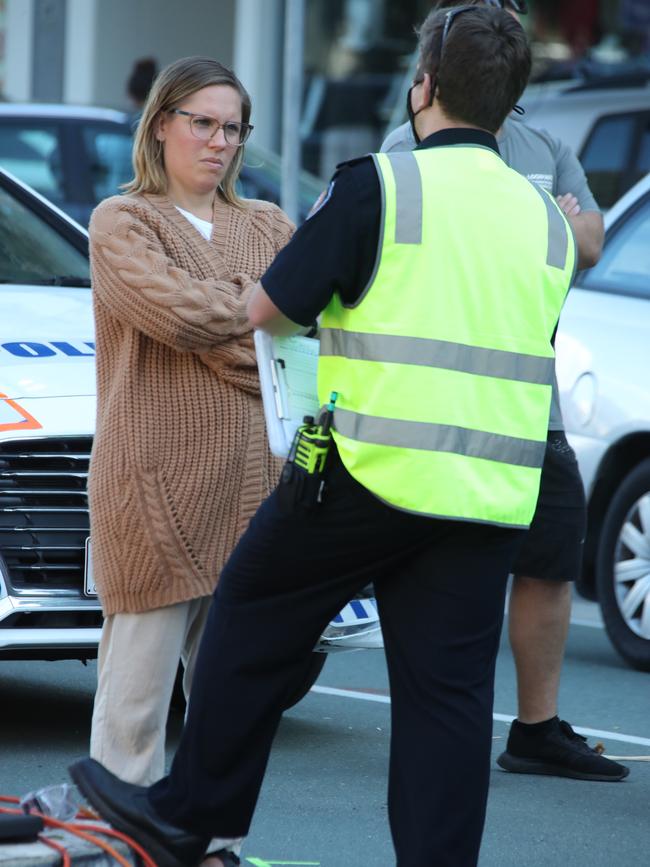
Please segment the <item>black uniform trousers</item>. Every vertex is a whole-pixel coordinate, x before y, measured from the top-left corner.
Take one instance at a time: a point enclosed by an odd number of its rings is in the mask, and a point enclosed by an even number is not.
[[[491,746],[494,667],[502,622],[507,576],[524,534],[517,530],[413,516],[385,505],[349,476],[333,447],[328,463],[325,501],[308,512],[291,507],[280,485],[260,507],[223,570],[212,604],[198,658],[186,724],[171,772],[150,790],[151,801],[162,816],[174,824],[207,837],[240,837],[248,832],[274,736],[287,699],[305,673],[314,646],[327,624],[356,592],[374,580],[384,638],[391,690],[391,737],[388,807],[398,867],[470,867],[477,862],[486,808]],[[338,847],[333,829],[332,852]]]

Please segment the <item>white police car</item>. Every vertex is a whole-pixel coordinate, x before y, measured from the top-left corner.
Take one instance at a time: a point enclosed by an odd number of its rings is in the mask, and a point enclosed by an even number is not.
[[[95,413],[94,347],[87,242],[85,230],[19,182],[0,171],[0,656],[15,658],[87,658],[95,655],[102,617],[96,596],[85,584],[89,527],[86,493],[86,480]]]

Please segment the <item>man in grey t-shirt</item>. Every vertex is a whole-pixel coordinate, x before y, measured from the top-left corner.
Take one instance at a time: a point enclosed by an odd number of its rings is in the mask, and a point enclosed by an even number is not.
[[[628,775],[628,769],[600,755],[557,716],[559,681],[571,610],[571,584],[580,573],[586,516],[584,493],[575,456],[564,435],[557,384],[553,388],[548,440],[537,509],[525,543],[513,567],[514,578],[509,605],[509,635],[517,670],[518,718],[513,722],[505,751],[496,760],[501,767],[512,772],[556,775],[588,780],[618,781]],[[497,136],[500,153],[508,165],[554,195],[571,223],[578,247],[578,268],[593,267],[600,257],[604,237],[603,220],[578,159],[568,147],[544,131],[531,128],[513,116],[507,119]],[[391,132],[380,149],[385,152],[414,149],[418,144],[411,121]],[[525,11],[525,4],[516,0],[472,0],[505,7],[514,14]],[[459,0],[441,0],[438,7],[469,5]]]

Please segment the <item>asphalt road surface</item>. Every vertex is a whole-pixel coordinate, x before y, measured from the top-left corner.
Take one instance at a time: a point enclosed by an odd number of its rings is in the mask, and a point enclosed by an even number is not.
[[[394,861],[388,829],[385,797],[390,708],[383,654],[375,651],[331,656],[314,691],[284,717],[276,742],[255,820],[243,853],[246,867],[289,864],[301,867],[389,867]],[[630,777],[621,783],[594,783],[506,774],[494,766],[480,867],[646,867],[650,862],[650,762],[632,761]],[[65,780],[68,763],[86,753],[96,666],[73,663],[0,662],[0,794],[21,795],[33,789]],[[591,742],[602,741],[609,755],[650,756],[650,675],[632,671],[616,655],[599,625],[594,606],[583,603],[575,605],[561,690],[561,715],[580,730],[588,730]],[[498,663],[493,751],[495,758],[504,746],[509,720],[516,712],[514,667],[507,640],[503,641]],[[172,714],[169,727],[170,748],[176,743],[182,719]]]

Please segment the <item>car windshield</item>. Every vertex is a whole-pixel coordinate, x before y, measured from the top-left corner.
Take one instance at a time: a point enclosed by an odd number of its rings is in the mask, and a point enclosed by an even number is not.
[[[88,258],[53,227],[27,206],[19,201],[5,189],[0,186],[0,283],[90,286]]]
[[[632,211],[631,215],[613,230],[606,245],[601,259],[595,267],[585,272],[580,285],[586,288],[648,298],[650,294],[650,197],[647,197]]]

